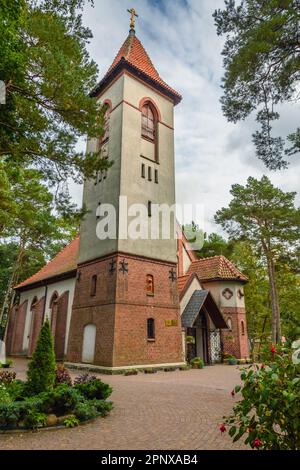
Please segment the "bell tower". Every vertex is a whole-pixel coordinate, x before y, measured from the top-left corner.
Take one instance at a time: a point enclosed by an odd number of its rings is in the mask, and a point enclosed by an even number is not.
[[[175,201],[174,142],[174,108],[181,100],[181,96],[162,80],[135,32],[136,10],[130,9],[131,19],[129,34],[106,74],[92,93],[92,97],[107,107],[105,129],[101,142],[95,139],[88,142],[88,152],[95,151],[101,146],[101,157],[113,162],[109,169],[98,174],[96,180],[86,180],[84,187],[83,201],[88,211],[81,225],[79,261],[68,346],[68,361],[94,364],[108,370],[148,366],[177,365],[183,363],[182,340],[176,277],[177,247],[175,224],[175,215],[172,211]],[[167,218],[170,223],[170,231],[162,232]],[[159,206],[163,210],[160,214],[157,210]]]

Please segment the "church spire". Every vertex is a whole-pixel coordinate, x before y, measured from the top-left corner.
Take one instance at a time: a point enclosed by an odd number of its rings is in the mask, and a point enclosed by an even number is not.
[[[132,36],[136,35],[135,34],[135,18],[139,17],[135,9],[133,8],[127,10],[130,15],[131,15],[130,28],[129,34]]]

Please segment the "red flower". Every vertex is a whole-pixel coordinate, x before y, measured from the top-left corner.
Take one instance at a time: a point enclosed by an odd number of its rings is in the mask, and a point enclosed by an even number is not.
[[[219,429],[221,432],[222,433],[226,432],[226,427],[224,423],[220,425],[219,428]]]
[[[262,439],[257,438],[252,442],[252,446],[257,449],[259,449],[262,445],[263,444],[261,440]]]
[[[235,394],[235,392],[233,389],[231,393],[232,398],[234,398]]]
[[[274,354],[276,353],[276,349],[275,346],[272,346],[271,349],[271,353]]]
[[[261,369],[264,369],[265,368],[265,364],[262,364],[261,367]]]

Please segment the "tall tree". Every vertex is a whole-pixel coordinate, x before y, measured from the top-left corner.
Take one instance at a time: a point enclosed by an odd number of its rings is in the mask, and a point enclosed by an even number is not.
[[[83,25],[81,11],[85,0],[8,0],[4,0],[0,7],[0,32],[4,31],[4,40],[0,39],[0,46],[4,42],[5,47],[0,49],[0,79],[4,80],[6,85],[6,104],[0,106],[0,160],[29,165],[33,165],[43,172],[45,178],[56,184],[64,181],[70,176],[77,180],[84,176],[93,176],[97,170],[107,167],[107,162],[91,153],[87,155],[76,150],[78,139],[88,136],[98,138],[103,134],[103,114],[95,100],[88,95],[97,83],[97,65],[90,58],[86,47],[92,36],[91,31]]]
[[[264,257],[267,265],[270,290],[272,313],[272,340],[277,343],[281,341],[281,330],[280,313],[278,297],[278,289],[276,281],[276,263],[279,257],[287,255],[295,249],[299,244],[300,212],[294,205],[295,193],[288,192],[286,193],[275,187],[267,177],[263,176],[261,181],[249,176],[246,186],[236,184],[232,186],[231,193],[233,197],[228,208],[223,208],[216,213],[215,220],[228,232],[229,236],[235,239],[249,240]]]
[[[288,101],[299,101],[299,94],[297,89],[300,77],[300,43],[299,39],[300,17],[300,0],[242,0],[238,2],[234,0],[225,0],[225,10],[215,10],[214,17],[218,35],[225,35],[226,39],[223,51],[225,72],[224,83],[224,94],[222,100],[223,111],[228,120],[234,122],[244,119],[253,111],[257,110],[257,120],[261,125],[261,130],[256,132],[253,137],[256,147],[258,157],[271,169],[283,168],[287,166],[286,155],[300,152],[300,127],[292,131],[288,137],[291,147],[285,150],[284,140],[282,136],[272,137],[272,121],[277,120],[280,115],[275,110],[276,105]]]

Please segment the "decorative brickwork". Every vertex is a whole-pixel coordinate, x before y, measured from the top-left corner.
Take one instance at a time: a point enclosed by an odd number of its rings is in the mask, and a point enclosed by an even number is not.
[[[222,311],[224,317],[226,321],[230,318],[231,320],[231,330],[221,330],[221,338],[223,346],[223,352],[231,354],[238,358],[249,358],[249,351],[246,316],[245,308],[223,308]],[[242,329],[242,322],[244,322],[244,335]]]
[[[32,314],[31,323],[30,336],[28,352],[28,357],[31,357],[35,349],[40,332],[43,323],[44,313],[44,309],[45,297],[42,297],[32,308]]]
[[[175,363],[182,362],[182,343],[177,286],[169,277],[169,271],[174,268],[173,264],[128,255],[118,254],[111,257],[106,257],[89,264],[80,266],[81,276],[76,285],[69,339],[67,359],[71,362],[81,362],[82,355],[83,330],[85,325],[90,324],[96,325],[95,364],[107,367],[112,367],[164,363]],[[147,341],[147,318],[153,318],[155,322],[155,340]],[[99,281],[95,296],[90,297],[90,278],[97,273]],[[147,286],[146,279],[147,275],[153,275],[155,290],[153,296],[147,295]],[[112,259],[116,259],[116,266],[120,267],[125,258],[129,272],[117,269],[111,273],[110,267]],[[172,320],[172,326],[166,326],[166,320]]]

